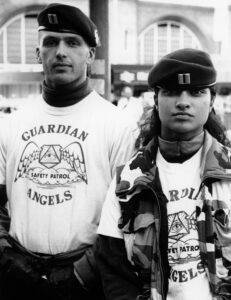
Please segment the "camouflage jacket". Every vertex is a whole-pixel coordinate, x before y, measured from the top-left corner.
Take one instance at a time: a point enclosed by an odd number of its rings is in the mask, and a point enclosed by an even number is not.
[[[155,160],[157,149],[157,142],[153,139],[146,147],[138,152],[118,173],[116,194],[119,198],[119,202],[121,207],[121,215],[119,226],[124,235],[127,253],[128,258],[143,280],[144,286],[144,294],[136,299],[144,299],[161,300],[166,299],[168,287],[168,280],[169,268],[167,254],[167,246],[168,240],[166,198],[162,192]],[[197,207],[197,225],[198,229],[201,258],[206,271],[214,299],[231,299],[231,177],[231,150],[222,145],[206,131],[202,153],[201,174],[201,187],[202,203],[201,207]]]

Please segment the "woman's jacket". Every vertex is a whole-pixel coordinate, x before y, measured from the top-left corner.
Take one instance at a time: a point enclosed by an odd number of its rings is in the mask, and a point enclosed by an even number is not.
[[[125,244],[123,248],[120,240],[104,236],[100,236],[98,243],[97,255],[99,265],[104,272],[103,276],[106,296],[111,300],[125,300],[146,299],[161,300],[166,299],[168,288],[169,265],[167,253],[168,245],[167,200],[162,191],[155,160],[158,146],[157,140],[153,139],[146,147],[138,152],[125,166],[118,169],[116,194],[119,200],[121,211],[121,217],[118,225],[123,234]],[[217,142],[209,133],[205,131],[205,138],[202,151],[201,170],[201,182],[200,191],[202,200],[201,205],[197,207],[196,213],[201,259],[209,280],[211,291],[215,299],[231,299],[231,150]],[[118,257],[106,258],[112,245],[119,250],[113,253]],[[126,258],[130,261],[130,266],[124,261],[124,250],[126,254]],[[130,276],[127,270],[123,271],[125,263],[130,269]],[[119,274],[117,283],[112,282],[117,277],[112,275]],[[115,265],[108,259],[116,261]],[[137,280],[133,277],[132,273],[137,276]]]

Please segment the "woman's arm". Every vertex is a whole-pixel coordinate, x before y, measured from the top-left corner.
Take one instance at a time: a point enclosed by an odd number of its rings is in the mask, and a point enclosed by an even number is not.
[[[117,238],[101,235],[99,235],[94,248],[96,257],[97,264],[101,275],[104,291],[107,300],[135,300],[140,293],[141,295],[141,283],[138,277],[135,273],[131,264],[128,260],[126,251],[124,241],[123,239]]]

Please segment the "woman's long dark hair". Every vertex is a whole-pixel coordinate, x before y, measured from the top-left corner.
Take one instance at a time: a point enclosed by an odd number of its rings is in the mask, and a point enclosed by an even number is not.
[[[142,127],[140,133],[140,134],[136,142],[136,146],[138,147],[147,145],[150,140],[155,136],[156,136],[160,135],[161,129],[161,123],[158,112],[155,105],[154,106],[151,116],[147,119],[145,123]],[[208,117],[208,119],[204,126],[204,127],[217,141],[226,146],[231,147],[231,143],[226,136],[226,128],[219,118],[216,114],[214,109],[213,108]],[[216,90],[214,86],[209,88],[210,90],[212,99],[215,98],[216,94]],[[158,96],[159,89],[157,88],[153,91],[155,92],[154,96],[155,100]]]

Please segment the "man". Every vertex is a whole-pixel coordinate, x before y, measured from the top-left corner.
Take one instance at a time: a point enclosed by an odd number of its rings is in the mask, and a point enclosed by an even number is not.
[[[119,108],[124,109],[127,105],[129,101],[129,100],[133,98],[133,90],[130,86],[126,85],[127,86],[123,86],[121,90],[121,96],[118,100],[118,104],[117,104]]]
[[[139,122],[142,116],[144,108],[142,102],[140,98],[137,98],[133,96],[133,90],[129,85],[128,87],[127,85],[123,87],[121,91],[121,96],[118,101],[118,105],[117,103],[118,108],[122,110],[122,112],[126,114],[127,116],[128,117],[133,118],[139,125]]]
[[[68,300],[77,299],[86,300],[95,298],[103,299],[100,288],[100,282],[91,248],[95,240],[102,206],[108,187],[115,172],[116,165],[125,162],[133,152],[136,132],[136,125],[122,117],[118,109],[91,89],[87,73],[90,66],[94,60],[98,39],[97,29],[94,23],[76,7],[60,4],[51,4],[38,15],[39,44],[37,50],[38,62],[42,63],[44,72],[43,93],[40,100],[29,107],[19,111],[6,118],[0,129],[0,182],[1,186],[0,209],[0,300],[33,299]]]
[[[231,234],[231,205],[230,201],[231,191],[231,164],[230,160],[231,150],[224,145],[226,141],[222,126],[215,118],[213,107],[215,96],[216,71],[208,54],[202,51],[193,49],[182,49],[171,53],[162,58],[150,71],[148,81],[149,85],[155,92],[154,100],[155,104],[149,130],[144,136],[144,146],[120,171],[117,176],[116,197],[115,193],[115,181],[110,188],[102,212],[101,220],[98,230],[100,235],[97,245],[97,257],[103,280],[106,299],[115,300],[149,299],[154,300],[198,300],[231,299]]]

